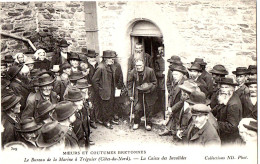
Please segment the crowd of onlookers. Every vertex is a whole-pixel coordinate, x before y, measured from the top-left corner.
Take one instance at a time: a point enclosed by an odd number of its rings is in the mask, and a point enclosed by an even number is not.
[[[5,56],[1,63],[1,103],[2,147],[7,148],[15,144],[27,147],[48,150],[71,148],[85,148],[95,144],[91,137],[92,130],[98,128],[97,123],[113,130],[113,125],[119,125],[119,119],[118,115],[120,103],[129,100],[130,111],[130,119],[133,123],[133,129],[137,130],[141,123],[141,119],[144,115],[145,130],[152,130],[151,118],[155,112],[162,112],[167,120],[165,130],[158,135],[173,135],[174,142],[204,145],[212,144],[216,145],[233,143],[256,142],[257,128],[257,69],[255,65],[247,67],[238,67],[233,73],[236,77],[236,83],[231,77],[226,77],[229,73],[223,65],[215,65],[208,73],[205,68],[207,64],[203,59],[197,58],[191,63],[191,67],[185,68],[179,56],[173,56],[166,61],[170,63],[169,71],[165,73],[164,47],[159,45],[157,54],[152,56],[144,52],[143,46],[138,43],[135,47],[134,54],[129,58],[127,84],[124,84],[121,66],[117,60],[118,56],[116,52],[111,50],[102,51],[102,61],[98,63],[98,55],[93,49],[82,55],[68,52],[69,43],[62,39],[54,56],[49,60],[44,50],[40,49],[32,54],[20,53]],[[165,104],[165,92],[168,92],[168,104]]]

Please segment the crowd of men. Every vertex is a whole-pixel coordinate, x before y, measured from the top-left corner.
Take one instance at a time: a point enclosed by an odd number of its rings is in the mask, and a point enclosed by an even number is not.
[[[158,112],[167,113],[168,117],[165,129],[160,135],[173,135],[174,141],[185,144],[215,145],[247,142],[248,137],[255,138],[257,129],[256,123],[257,119],[257,69],[253,64],[248,67],[239,67],[232,73],[236,75],[236,82],[231,78],[225,76],[229,73],[223,65],[215,65],[209,73],[205,70],[207,63],[197,57],[188,69],[184,66],[179,56],[173,56],[166,61],[170,63],[169,70],[165,76],[164,46],[159,46],[155,57],[145,53],[142,45],[136,43],[134,53],[129,59],[129,66],[126,86],[124,85],[122,69],[117,59],[117,52],[110,50],[103,51],[102,62],[98,63],[98,55],[94,50],[90,50],[85,54],[81,55],[68,52],[69,43],[63,39],[59,44],[59,48],[50,61],[47,57],[46,53],[42,48],[36,51],[33,58],[25,53],[19,53],[14,56],[8,54],[1,63],[1,102],[2,148],[7,148],[15,144],[19,144],[25,147],[36,148],[42,150],[52,150],[68,148],[79,148],[84,149],[94,144],[91,138],[91,131],[97,128],[97,122],[109,129],[113,129],[113,125],[119,125],[118,104],[122,101],[121,96],[127,95],[131,103],[130,121],[133,117],[133,130],[137,130],[141,124],[141,118],[144,117],[146,131],[152,130],[152,124],[151,119],[154,113]],[[166,105],[165,97],[166,87],[168,92],[168,104]],[[243,130],[239,136],[239,126]]]

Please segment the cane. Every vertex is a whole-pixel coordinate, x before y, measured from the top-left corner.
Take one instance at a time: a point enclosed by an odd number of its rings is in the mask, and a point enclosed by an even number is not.
[[[145,126],[146,128],[146,116],[145,107],[146,109],[145,104],[145,93],[143,93],[143,104],[144,112]]]
[[[134,101],[132,101],[131,104],[130,119],[130,126],[131,128],[132,119],[132,115],[134,103]],[[134,93],[135,95],[134,91],[135,85],[135,81],[133,84],[132,94],[134,98]]]

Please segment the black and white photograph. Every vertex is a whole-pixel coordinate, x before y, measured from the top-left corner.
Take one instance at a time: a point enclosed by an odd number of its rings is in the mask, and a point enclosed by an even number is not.
[[[0,159],[1,163],[100,163],[212,163],[257,163],[258,138],[257,39],[257,0],[161,0],[151,1],[139,0],[86,1],[1,1],[1,28],[0,32],[1,56],[1,142]]]

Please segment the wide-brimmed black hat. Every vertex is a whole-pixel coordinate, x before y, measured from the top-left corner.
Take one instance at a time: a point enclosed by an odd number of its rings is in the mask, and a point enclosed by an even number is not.
[[[168,62],[172,63],[177,61],[180,62],[181,62],[181,60],[179,56],[173,55],[173,57],[172,55],[170,59],[167,59],[167,63]]]
[[[54,109],[56,106],[56,104],[52,104],[50,101],[46,100],[44,101],[43,101],[37,105],[36,110],[36,118],[39,118],[43,116],[53,110],[54,110]]]
[[[185,100],[190,104],[194,104],[192,105],[197,104],[204,104],[208,105],[210,102],[210,100],[206,99],[206,96],[203,92],[199,91],[193,91],[195,92],[191,92],[191,93],[188,100]]]
[[[245,81],[245,85],[257,84],[257,79],[255,78],[248,78],[246,82]]]
[[[257,74],[257,66],[255,65],[249,65],[248,70],[248,74]]]
[[[3,61],[7,63],[13,63],[14,61],[14,57],[13,59],[12,55],[7,55],[5,56]]]
[[[23,67],[22,65],[17,66],[19,65],[14,65],[10,67],[7,73],[10,78],[10,81],[14,79],[16,77]]]
[[[38,76],[38,86],[44,86],[52,84],[55,80],[55,78],[53,78],[53,76],[52,72],[50,72],[44,71],[46,72],[41,72]]]
[[[116,51],[107,50],[105,51],[103,51],[103,55],[102,58],[116,58],[117,56],[115,52]]]
[[[98,56],[98,53],[95,52],[95,50],[89,49],[86,55],[88,57],[94,58]]]
[[[71,60],[74,60],[81,61],[79,54],[75,53],[71,53],[70,57],[68,59],[69,64]]]
[[[47,123],[43,125],[41,129],[38,137],[37,138],[36,142],[39,147],[49,147],[56,144],[57,143],[64,137],[68,130],[68,127],[60,124],[56,121],[52,121],[52,122]]]
[[[171,71],[178,71],[184,74],[188,73],[187,72],[186,67],[182,65],[170,65],[169,68]]]
[[[250,130],[257,132],[258,130],[257,121],[250,121],[248,125],[247,124],[243,124],[244,127]]]
[[[223,65],[215,65],[211,71],[210,69],[210,73],[215,74],[224,75],[228,75],[228,71],[226,69]]]
[[[70,44],[64,39],[63,39],[59,42],[58,46],[61,47],[68,47]]]
[[[232,71],[233,74],[238,75],[244,75],[248,74],[248,69],[245,67],[238,67],[237,66],[236,71]]]
[[[184,84],[179,85],[179,88],[189,93],[191,93],[199,89],[198,84],[197,86],[197,82],[196,84],[193,80],[186,80],[182,83]]]
[[[84,99],[83,92],[82,94],[81,90],[76,87],[72,86],[69,86],[68,88],[68,92],[64,95],[64,99],[68,101],[73,101],[71,102],[79,101]]]
[[[202,72],[202,69],[199,63],[193,63],[191,67],[187,69],[190,70],[188,71],[195,70],[201,72]]]
[[[74,114],[76,112],[77,108],[72,102],[68,101],[62,101],[60,102],[56,105],[56,106],[54,111],[51,116],[53,119],[59,121],[59,122],[64,120],[68,118]]]
[[[219,78],[221,79],[216,82],[220,84],[225,84],[233,86],[238,86],[238,84],[233,82],[235,81],[231,78],[225,77],[221,78]]]
[[[203,61],[205,60],[201,58],[195,58],[194,62],[191,62],[191,64],[198,63],[201,65],[207,65],[207,63]]]
[[[9,95],[7,95],[4,97],[2,97],[1,102],[2,111],[4,111],[8,110],[16,105],[21,99],[21,97],[17,96],[13,93]]]
[[[144,92],[148,91],[152,88],[153,84],[151,83],[143,83],[142,85],[138,86],[137,87],[138,90],[140,90]]]
[[[82,79],[86,77],[88,75],[85,75],[81,72],[83,71],[78,71],[76,72],[71,72],[70,77],[69,75],[69,80],[72,81],[74,81]]]
[[[40,129],[42,126],[42,124],[37,124],[34,118],[32,117],[27,117],[29,118],[22,119],[20,123],[20,129],[17,129],[17,131],[24,133],[29,132],[33,132]]]
[[[91,87],[91,84],[89,84],[87,79],[79,79],[81,80],[77,80],[76,87],[80,89],[88,88]]]
[[[206,114],[210,113],[211,109],[210,107],[205,104],[196,104],[192,106],[191,109],[191,114],[194,115],[199,115]]]

